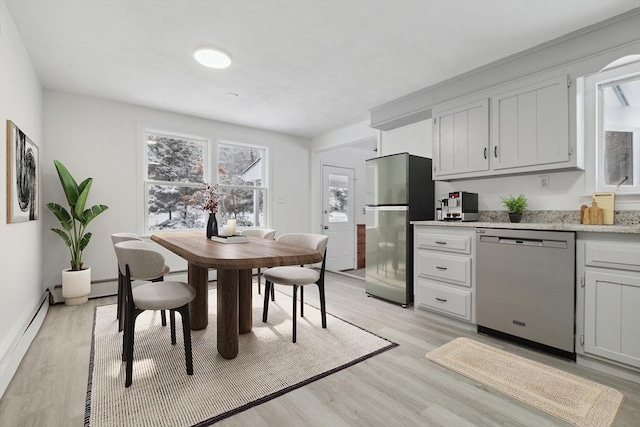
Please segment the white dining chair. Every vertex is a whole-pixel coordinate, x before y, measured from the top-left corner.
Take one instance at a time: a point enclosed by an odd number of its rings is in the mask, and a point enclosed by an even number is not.
[[[195,297],[196,293],[193,287],[187,283],[175,281],[165,281],[140,285],[133,289],[131,285],[134,277],[157,277],[161,276],[165,266],[164,258],[162,254],[152,249],[143,241],[130,240],[118,243],[114,245],[120,270],[125,272],[124,288],[125,324],[123,339],[123,350],[126,367],[125,387],[129,387],[132,383],[134,356],[135,323],[138,315],[147,310],[169,310],[171,323],[171,344],[176,345],[175,320],[175,312],[181,313],[186,369],[188,375],[193,375],[193,369],[189,304]]]
[[[124,272],[120,270],[119,264],[118,267],[118,280],[117,303],[117,311],[116,316],[118,320],[118,331],[122,331],[124,327],[124,306],[123,302],[124,294]],[[111,239],[114,246],[118,243],[125,241],[138,241],[145,243],[137,234],[128,232],[120,232],[111,234]],[[164,280],[164,276],[170,272],[170,268],[166,265],[165,265],[160,276],[148,277],[138,277],[134,276],[133,280],[157,282]],[[162,326],[166,326],[166,314],[163,309],[161,312],[161,322]]]
[[[300,315],[304,318],[304,298],[303,287],[312,284],[316,284],[319,288],[322,328],[327,328],[326,315],[325,288],[324,281],[326,258],[326,251],[328,240],[328,236],[318,234],[300,233],[288,233],[280,236],[277,240],[280,242],[307,248],[312,248],[323,254],[322,264],[320,270],[309,268],[302,266],[282,266],[269,268],[264,272],[265,282],[265,293],[263,309],[263,322],[267,322],[269,299],[269,292],[273,290],[274,284],[284,285],[293,287],[293,320],[292,343],[296,342],[297,323],[296,320],[297,292],[300,287]]]

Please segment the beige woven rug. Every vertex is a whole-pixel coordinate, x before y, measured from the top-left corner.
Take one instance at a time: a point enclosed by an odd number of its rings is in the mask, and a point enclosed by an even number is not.
[[[522,357],[467,338],[458,338],[426,354],[427,358],[445,367],[470,378],[577,426],[585,426],[600,427],[611,426],[622,404],[624,398],[623,394],[611,388]]]
[[[205,426],[264,402],[357,363],[397,345],[332,315],[327,314],[327,329],[322,329],[319,310],[305,304],[305,318],[298,318],[297,344],[291,342],[291,297],[277,291],[275,303],[270,302],[268,323],[262,323],[262,297],[254,293],[253,303],[253,331],[239,337],[239,355],[234,360],[225,360],[216,352],[216,291],[212,289],[209,293],[209,325],[205,330],[192,332],[194,376],[186,375],[180,315],[176,316],[178,343],[174,346],[170,345],[170,327],[161,327],[159,312],[146,312],[137,317],[132,387],[124,388],[124,365],[121,361],[122,334],[117,332],[115,305],[97,307],[95,313],[92,358],[89,373],[85,426],[97,427],[106,426]]]

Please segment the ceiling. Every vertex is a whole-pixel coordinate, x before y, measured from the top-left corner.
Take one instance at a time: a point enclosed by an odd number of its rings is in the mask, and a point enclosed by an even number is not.
[[[368,110],[402,96],[573,31],[638,7],[638,0],[361,0],[255,1],[172,0],[5,0],[45,88],[87,95],[310,138],[369,118]],[[228,52],[233,59],[232,67],[221,71],[202,67],[192,58],[195,48],[216,47]]]

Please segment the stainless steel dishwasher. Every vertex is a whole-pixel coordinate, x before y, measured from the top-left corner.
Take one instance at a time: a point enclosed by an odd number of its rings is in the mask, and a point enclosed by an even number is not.
[[[476,301],[476,319],[478,331],[523,340],[528,344],[541,344],[544,349],[575,360],[574,340],[575,322],[575,234],[571,232],[537,231],[524,230],[477,228]]]

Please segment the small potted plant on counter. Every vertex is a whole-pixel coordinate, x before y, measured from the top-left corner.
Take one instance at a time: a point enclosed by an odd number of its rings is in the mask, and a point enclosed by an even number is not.
[[[519,194],[519,195],[515,197],[511,195],[508,197],[501,197],[501,200],[505,207],[508,209],[510,222],[515,223],[520,223],[522,216],[522,212],[526,209],[527,205],[527,199],[523,194]]]

